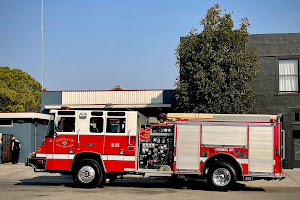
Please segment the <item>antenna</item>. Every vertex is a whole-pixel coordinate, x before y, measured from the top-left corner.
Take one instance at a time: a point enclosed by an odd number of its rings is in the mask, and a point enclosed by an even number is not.
[[[43,48],[44,44],[43,46],[44,34],[43,19],[43,0],[41,0],[41,38],[42,36],[41,40],[42,39],[41,43],[42,41],[41,46],[42,65],[42,91],[44,87],[44,70],[43,68],[44,68],[43,64],[44,66],[44,60],[43,62],[44,56],[44,46]]]

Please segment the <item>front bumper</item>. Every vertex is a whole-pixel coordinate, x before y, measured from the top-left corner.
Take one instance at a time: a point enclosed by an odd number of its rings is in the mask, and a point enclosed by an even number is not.
[[[26,160],[25,165],[28,166],[30,166],[35,169],[33,170],[36,172],[41,172],[45,171],[46,162],[46,158],[45,158],[30,157],[26,158]]]

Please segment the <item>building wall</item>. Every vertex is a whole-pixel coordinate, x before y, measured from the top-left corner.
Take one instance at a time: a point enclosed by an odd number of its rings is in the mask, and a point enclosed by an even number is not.
[[[163,103],[166,104],[170,104],[175,105],[176,103],[175,94],[175,90],[164,90],[163,93]]]
[[[250,35],[248,45],[254,45],[257,47],[257,51],[259,55],[260,68],[260,72],[257,79],[253,80],[252,84],[258,100],[259,108],[259,112],[262,114],[272,114],[283,113],[283,128],[285,131],[286,136],[285,141],[285,156],[284,167],[287,168],[300,167],[298,163],[294,159],[294,148],[293,131],[300,130],[300,124],[293,122],[294,110],[300,110],[300,93],[284,94],[279,93],[278,66],[278,59],[300,59],[300,33],[291,33],[287,34],[260,34]]]
[[[59,92],[47,91],[42,93],[42,109],[44,113],[48,113],[49,109],[60,109],[62,105],[74,109],[126,109],[136,110],[146,115],[151,114],[150,116],[157,116],[159,113],[173,111],[176,103],[175,96],[175,90],[161,90],[121,90],[115,91],[107,90],[89,91],[91,90],[81,91],[57,91]],[[112,107],[106,107],[107,104],[112,104]],[[46,106],[48,110],[45,109],[45,105]]]
[[[42,124],[38,124],[37,128],[32,120],[26,120],[26,122],[24,123],[13,123],[13,127],[0,127],[0,131],[1,133],[15,136],[20,142],[21,144],[21,150],[19,158],[19,163],[24,163],[26,158],[28,157],[29,153],[34,152],[35,152],[38,146],[41,145],[46,133],[47,127],[47,125]],[[36,129],[36,148],[35,145],[35,127]],[[1,163],[1,158],[0,161]]]
[[[42,92],[42,110],[45,105],[57,105],[80,104],[105,104],[109,103],[118,104],[157,104],[161,103],[168,104],[175,104],[174,90],[130,90],[114,91],[106,90],[92,91],[86,90],[88,91],[50,91]]]
[[[62,105],[75,104],[105,104],[109,103],[116,104],[141,104],[139,103],[148,104],[163,103],[163,90],[152,90],[146,91],[138,90],[140,91],[124,90],[120,91],[62,91]]]
[[[60,91],[56,91],[52,92],[46,91],[48,92],[42,92],[41,105],[42,112],[44,110],[44,106],[49,104],[52,105],[52,104],[57,105],[55,104],[61,105],[62,103],[62,92]]]
[[[25,159],[31,151],[31,125],[32,124],[28,123],[19,124],[14,122],[12,127],[1,127],[0,130],[3,134],[13,135],[14,136],[20,141],[21,145],[21,151],[19,157],[19,161],[20,163],[24,163]]]
[[[37,149],[39,145],[41,145],[43,141],[45,138],[48,126],[43,124],[38,124],[36,127],[34,123],[32,123],[31,126],[31,151],[29,152],[36,152]]]

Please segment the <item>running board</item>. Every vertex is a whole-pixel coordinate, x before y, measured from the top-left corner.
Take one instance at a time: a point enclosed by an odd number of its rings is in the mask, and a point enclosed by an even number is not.
[[[171,177],[173,173],[145,173],[144,177]]]

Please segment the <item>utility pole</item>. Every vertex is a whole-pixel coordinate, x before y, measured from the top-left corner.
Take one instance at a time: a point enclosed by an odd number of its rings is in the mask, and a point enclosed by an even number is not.
[[[44,87],[44,70],[43,68],[44,68],[43,64],[44,66],[44,49],[43,45],[44,47],[43,41],[44,43],[44,34],[43,19],[43,0],[41,0],[41,34],[42,38],[41,38],[42,40],[41,47],[42,61],[42,91]]]

